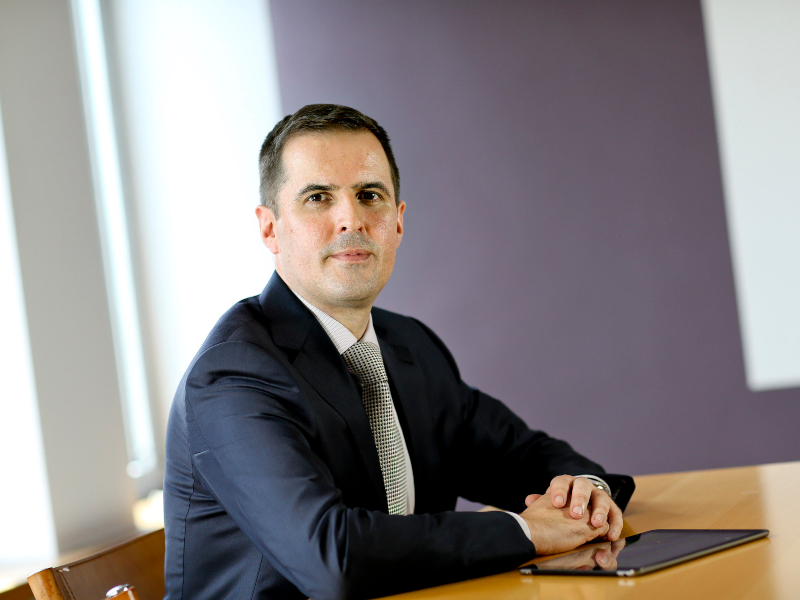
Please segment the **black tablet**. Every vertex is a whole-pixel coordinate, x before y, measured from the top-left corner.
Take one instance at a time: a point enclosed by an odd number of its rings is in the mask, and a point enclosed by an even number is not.
[[[677,529],[658,529],[627,537],[612,543],[608,542],[586,546],[569,553],[547,559],[543,559],[519,569],[523,575],[554,574],[560,575],[631,576],[644,574],[768,536],[769,530]]]

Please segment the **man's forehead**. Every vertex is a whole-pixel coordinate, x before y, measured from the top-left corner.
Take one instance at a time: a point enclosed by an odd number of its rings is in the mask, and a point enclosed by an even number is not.
[[[299,177],[305,178],[309,176],[344,177],[362,177],[368,173],[373,177],[390,178],[390,170],[387,157],[378,139],[369,131],[354,131],[305,132],[297,134],[288,140],[283,150],[282,162],[289,180]]]

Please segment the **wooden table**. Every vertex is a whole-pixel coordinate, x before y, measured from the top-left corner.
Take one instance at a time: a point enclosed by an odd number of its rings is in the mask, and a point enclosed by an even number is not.
[[[644,576],[629,578],[592,578],[576,576],[521,576],[517,571],[398,595],[391,598],[407,600],[461,600],[492,598],[507,600],[613,600],[617,599],[724,600],[734,599],[785,600],[800,600],[800,462],[759,466],[636,477],[637,489],[625,514],[623,537],[656,528],[718,528],[769,529],[771,533],[767,538]]]

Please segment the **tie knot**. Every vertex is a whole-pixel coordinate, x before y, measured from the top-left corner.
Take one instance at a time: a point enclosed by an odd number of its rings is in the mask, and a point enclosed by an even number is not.
[[[364,342],[357,342],[345,351],[342,356],[350,372],[357,377],[362,384],[386,381],[387,377],[379,348],[375,344]]]

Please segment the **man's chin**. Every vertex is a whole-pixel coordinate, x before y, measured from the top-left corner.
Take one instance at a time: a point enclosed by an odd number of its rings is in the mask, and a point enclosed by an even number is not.
[[[367,306],[371,306],[377,296],[383,287],[383,285],[376,282],[360,280],[350,281],[345,279],[328,286],[324,293],[329,303],[340,306],[345,306],[349,308],[361,308]]]
[[[362,308],[371,306],[379,292],[370,292],[351,290],[345,290],[333,295],[329,296],[329,304],[350,308]]]

